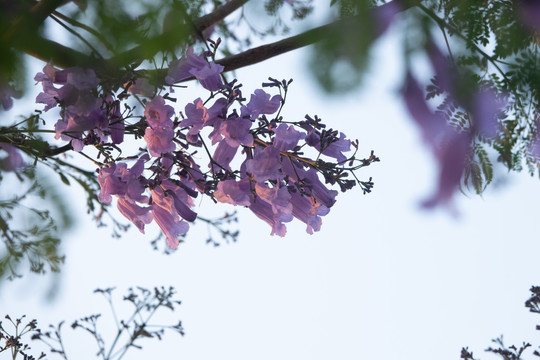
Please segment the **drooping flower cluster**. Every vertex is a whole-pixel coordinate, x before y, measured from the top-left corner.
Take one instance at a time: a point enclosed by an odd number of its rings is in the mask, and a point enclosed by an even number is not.
[[[91,145],[109,142],[109,135],[113,143],[118,144],[123,141],[124,123],[120,113],[119,101],[113,99],[111,94],[99,94],[98,87],[100,81],[93,70],[89,69],[73,68],[58,70],[48,63],[44,68],[42,73],[36,75],[35,80],[42,83],[43,92],[38,95],[36,102],[45,104],[44,112],[57,106],[61,106],[61,118],[55,123],[56,138],[71,142],[74,151],[81,151],[85,145]]]
[[[284,236],[286,232],[285,224],[295,218],[306,224],[308,234],[320,230],[322,219],[336,201],[337,191],[329,189],[329,185],[338,184],[343,192],[358,182],[366,193],[370,191],[373,183],[348,179],[349,172],[378,160],[373,154],[369,159],[360,160],[344,154],[357,145],[346,138],[344,134],[325,127],[318,118],[285,123],[279,114],[290,82],[271,80],[262,87],[277,89],[281,94],[272,95],[261,89],[256,89],[247,102],[235,81],[226,84],[221,75],[223,67],[207,59],[207,52],[196,56],[191,48],[185,56],[171,63],[163,86],[170,86],[179,81],[194,77],[212,94],[205,102],[200,97],[185,106],[183,113],[176,113],[169,94],[160,95],[162,88],[153,86],[144,78],[136,78],[126,84],[121,99],[129,92],[143,98],[144,112],[136,123],[120,113],[121,100],[116,100],[112,91],[106,94],[99,86],[100,81],[92,70],[73,68],[59,71],[48,64],[35,78],[44,85],[36,101],[45,104],[45,111],[60,105],[61,115],[55,126],[57,139],[69,141],[75,150],[81,151],[85,145],[95,145],[106,160],[98,171],[98,181],[101,187],[99,200],[107,205],[116,196],[118,210],[142,232],[154,220],[165,234],[169,248],[177,248],[179,235],[185,234],[197,216],[193,209],[194,199],[200,194],[208,195],[218,202],[247,207],[257,216],[270,225],[272,234]],[[113,157],[112,153],[129,133],[145,140],[146,149],[129,158],[137,161],[130,167],[124,158]],[[201,167],[194,159],[195,149],[208,156],[208,165]],[[312,161],[304,153],[310,150],[318,159]],[[337,162],[323,161],[325,157]]]

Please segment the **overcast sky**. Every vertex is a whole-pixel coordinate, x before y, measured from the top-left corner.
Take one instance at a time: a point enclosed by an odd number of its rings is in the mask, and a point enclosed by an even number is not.
[[[184,244],[169,257],[151,250],[149,243],[157,229],[151,228],[147,237],[133,230],[119,240],[110,238],[110,229],[98,229],[85,214],[83,200],[73,208],[81,213],[79,226],[65,237],[66,267],[56,280],[57,294],[50,302],[44,298],[52,278],[29,276],[22,280],[1,286],[0,312],[37,318],[42,326],[65,319],[69,322],[89,314],[106,311],[105,303],[92,290],[116,285],[118,298],[130,286],[174,285],[183,303],[178,312],[167,314],[166,320],[182,319],[186,332],[185,338],[172,333],[159,343],[149,342],[142,351],[133,351],[127,359],[145,359],[170,356],[174,359],[284,360],[289,359],[378,359],[457,360],[462,346],[469,346],[483,359],[495,358],[482,352],[494,337],[504,334],[507,342],[520,345],[523,340],[538,344],[535,325],[539,319],[524,308],[530,286],[540,283],[538,227],[540,183],[526,174],[509,174],[498,168],[498,181],[482,196],[456,194],[457,218],[443,209],[427,213],[418,206],[434,189],[436,172],[433,160],[400,101],[397,87],[403,75],[399,57],[399,28],[395,28],[376,45],[373,64],[362,88],[345,96],[329,96],[320,91],[306,66],[310,52],[304,49],[237,72],[247,95],[269,76],[294,80],[283,115],[296,120],[316,113],[331,126],[360,141],[360,154],[374,150],[382,161],[357,173],[365,178],[372,176],[376,186],[371,194],[365,195],[358,189],[341,195],[324,222],[320,233],[306,235],[303,223],[289,223],[286,238],[270,237],[270,227],[247,211],[241,211],[239,242],[215,248],[204,244],[207,234],[204,226],[195,227]],[[95,350],[82,333],[75,333],[66,346],[75,359],[94,359]],[[207,198],[201,202],[201,216],[218,215],[231,207],[216,208]],[[182,105],[192,100],[189,94]]]

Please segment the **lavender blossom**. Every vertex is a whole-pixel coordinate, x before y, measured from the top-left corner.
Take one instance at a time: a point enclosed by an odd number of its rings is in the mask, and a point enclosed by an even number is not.
[[[172,128],[166,127],[159,127],[154,129],[149,127],[145,131],[144,139],[147,144],[149,153],[155,157],[160,157],[162,154],[174,151],[176,147],[174,141],[173,143],[174,132]]]
[[[145,115],[147,123],[153,128],[160,127],[171,127],[172,129],[173,123],[171,117],[173,116],[174,110],[172,106],[165,104],[165,100],[160,96],[157,96],[150,101],[146,103],[145,110]]]
[[[283,177],[279,170],[281,169],[281,159],[280,152],[273,146],[269,146],[261,150],[261,147],[255,147],[255,154],[253,158],[246,161],[246,171],[252,175],[257,182],[263,182],[267,180],[275,180]]]
[[[261,89],[257,89],[251,96],[249,103],[241,108],[241,116],[244,117],[249,116],[252,120],[256,120],[261,114],[272,114],[276,112],[279,108],[281,104],[282,99],[280,95],[275,95],[271,98],[270,94]]]
[[[7,154],[7,156],[3,158],[0,158],[0,169],[4,171],[9,171],[7,172],[19,170],[25,166],[23,158],[21,154],[20,150],[13,146],[5,143],[0,143],[0,149],[4,150]]]

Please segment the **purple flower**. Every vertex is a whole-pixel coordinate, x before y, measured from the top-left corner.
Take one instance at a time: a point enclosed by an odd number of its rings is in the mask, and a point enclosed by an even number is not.
[[[249,131],[252,124],[251,120],[239,117],[231,116],[226,120],[222,123],[220,131],[223,136],[225,140],[229,145],[233,147],[237,147],[240,145],[253,146],[253,136]]]
[[[139,159],[128,171],[126,163],[111,163],[106,167],[100,168],[98,175],[98,182],[101,188],[100,194],[98,196],[98,200],[103,203],[107,204],[112,201],[112,195],[116,195],[121,198],[125,198],[131,201],[146,203],[149,199],[143,195],[145,187],[140,178],[144,169],[144,163],[149,160],[148,155],[142,155]]]
[[[166,194],[159,186],[152,190],[152,203],[156,206],[158,206],[169,212],[178,214],[185,220],[192,222],[196,219],[197,214],[190,209],[190,205],[192,205],[191,199],[182,188],[165,179],[161,184],[166,190]]]
[[[276,112],[279,108],[281,104],[282,99],[280,95],[276,95],[270,98],[270,94],[261,89],[257,89],[251,96],[250,101],[247,105],[241,108],[241,116],[244,117],[249,116],[252,120],[256,120],[261,114],[272,114]]]
[[[0,149],[4,150],[7,154],[7,156],[0,159],[0,169],[4,171],[15,171],[25,166],[24,161],[20,152],[17,148],[11,145],[4,143],[0,143]]]
[[[191,127],[188,132],[187,136],[188,140],[193,143],[197,142],[197,138],[201,129],[205,126],[205,123],[209,118],[208,110],[204,106],[202,101],[199,97],[191,104],[186,104],[185,111],[186,117],[180,124],[180,126],[185,127]]]
[[[291,194],[292,214],[293,216],[303,222],[307,225],[306,231],[311,235],[315,231],[319,231],[322,224],[322,219],[319,217],[325,215],[329,212],[328,208],[316,201],[313,197],[301,195],[298,191]]]
[[[298,161],[283,161],[283,173],[288,176],[290,181],[298,186],[305,188],[305,192],[309,195],[315,198],[316,201],[328,208],[332,207],[336,200],[337,191],[328,189],[320,180],[316,169],[309,167],[307,171]]]
[[[257,183],[255,186],[255,190],[258,196],[264,200],[271,205],[274,213],[278,218],[285,214],[291,215],[292,211],[291,196],[286,186],[281,186],[276,185],[272,187],[270,187],[265,184],[261,183]]]
[[[297,145],[300,140],[305,138],[306,134],[296,131],[293,125],[288,126],[282,122],[274,131],[275,135],[273,143],[274,147],[283,152],[289,151],[294,149]]]
[[[391,1],[381,5],[374,8],[373,13],[374,22],[375,28],[375,37],[378,37],[384,33],[390,26],[395,20],[396,15],[402,11],[400,4],[396,1]]]
[[[162,154],[174,151],[176,148],[174,141],[173,143],[174,132],[172,128],[166,127],[159,127],[154,129],[149,127],[145,131],[144,140],[146,141],[150,154],[155,157],[160,157]]]
[[[193,48],[189,47],[185,56],[180,59],[172,61],[169,65],[168,73],[165,79],[166,84],[171,85],[175,84],[175,83],[189,78],[194,75],[191,72],[192,69],[200,69],[207,65],[207,63],[204,56],[198,55],[193,54]]]
[[[223,71],[224,67],[213,62],[211,62],[200,68],[195,68],[191,69],[190,73],[195,76],[204,88],[210,91],[215,91],[219,90],[222,86],[221,72]]]
[[[267,223],[272,227],[271,235],[275,234],[283,237],[286,233],[286,226],[282,223],[286,222],[290,222],[293,218],[293,216],[289,214],[275,214],[271,205],[258,196],[252,203],[249,208],[255,215]]]
[[[174,110],[172,106],[166,105],[164,100],[161,96],[157,96],[150,101],[146,103],[145,110],[145,115],[147,123],[153,128],[161,126],[164,127],[171,127],[172,129],[173,123],[171,119],[174,113]]]
[[[321,135],[316,132],[313,129],[306,138],[306,143],[311,146],[318,150],[323,154],[327,156],[335,158],[339,163],[346,161],[347,157],[342,153],[350,151],[351,141],[346,138],[345,134],[341,133],[339,138],[332,137],[331,140],[333,141],[324,140],[328,142],[321,150]]]
[[[471,148],[471,136],[466,133],[459,133],[455,130],[442,145],[439,154],[439,165],[440,169],[438,187],[436,193],[421,204],[426,208],[431,208],[440,205],[445,205],[449,203],[454,193],[458,188],[463,174],[466,160]]]
[[[232,179],[225,180],[218,183],[216,192],[214,190],[214,196],[216,200],[222,203],[226,203],[234,205],[247,206],[251,204],[252,196],[250,180],[246,177],[239,181]]]
[[[263,182],[270,179],[274,180],[283,177],[280,172],[281,166],[281,158],[279,150],[273,146],[269,146],[261,150],[261,147],[255,147],[255,154],[253,158],[246,161],[246,171],[252,175],[257,182]]]
[[[149,98],[153,98],[156,92],[156,86],[155,86],[149,82],[147,78],[137,78],[131,85],[128,89],[129,92],[133,94],[138,94]]]
[[[498,118],[503,113],[506,102],[498,96],[493,88],[489,87],[482,87],[475,95],[473,101],[472,115],[475,122],[476,131],[481,135],[489,138],[493,138],[497,136],[498,126]]]
[[[226,141],[221,141],[216,148],[213,156],[213,160],[215,163],[210,162],[209,167],[214,171],[218,172],[222,170],[222,168],[226,169],[230,171],[230,163],[234,157],[237,151],[238,147],[234,147],[229,145]],[[217,163],[218,165],[214,164]]]
[[[537,34],[540,33],[540,3],[535,0],[520,0],[516,1],[517,5],[517,11],[520,21],[532,32]]]
[[[468,133],[460,133],[447,124],[442,116],[434,113],[429,109],[419,86],[412,76],[408,73],[405,91],[405,102],[410,113],[421,129],[425,141],[431,148],[439,164],[440,169],[438,190],[432,197],[423,203],[423,207],[430,208],[440,204],[447,204],[458,187],[464,170],[465,162],[471,147],[471,135]]]
[[[127,168],[127,165],[124,163],[109,163],[108,167],[103,167],[99,169],[98,176],[98,181],[101,189],[97,199],[102,203],[107,204],[111,203],[112,199],[112,195],[125,195],[127,188],[127,182],[122,180],[121,175],[121,168]]]
[[[109,116],[109,129],[111,140],[113,144],[118,144],[122,143],[124,139],[125,125],[124,120],[121,114],[120,109],[120,101],[114,101],[112,108],[112,112]]]
[[[199,81],[204,88],[210,91],[216,91],[221,88],[222,82],[220,75],[224,68],[224,67],[213,62],[207,62],[205,58],[204,54],[199,55],[195,55],[191,46],[185,56],[178,60],[171,62],[169,68],[165,81],[167,84],[172,85],[177,82],[187,79],[193,76]]]
[[[439,48],[433,41],[429,41],[428,45],[428,49],[427,53],[434,70],[437,77],[438,83],[441,89],[450,93],[451,94],[454,92],[455,74],[452,64],[449,60],[448,57],[443,54]]]
[[[0,82],[0,104],[4,109],[5,110],[9,110],[12,108],[13,104],[13,98],[20,98],[22,94],[19,92],[14,90],[12,86],[11,87],[8,83],[4,83]]]
[[[189,224],[183,220],[179,218],[176,213],[172,213],[158,206],[154,205],[152,211],[153,216],[155,221],[161,229],[166,237],[167,244],[170,249],[177,249],[179,242],[178,236],[186,233],[189,229]]]
[[[422,132],[424,140],[427,143],[435,150],[442,134],[446,132],[448,127],[442,115],[433,113],[429,108],[425,100],[423,92],[419,85],[409,72],[407,75],[404,91],[404,98],[406,106],[410,114],[420,128]]]
[[[152,213],[150,211],[152,208],[152,206],[148,207],[143,207],[138,205],[133,201],[123,198],[118,200],[117,207],[122,214],[129,220],[138,228],[140,232],[144,234],[144,228],[145,224],[151,223],[153,219]]]

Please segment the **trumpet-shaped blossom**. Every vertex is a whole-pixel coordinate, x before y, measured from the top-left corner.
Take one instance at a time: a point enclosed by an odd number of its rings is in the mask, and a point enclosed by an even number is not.
[[[222,85],[222,81],[220,75],[224,68],[224,67],[213,62],[207,62],[205,58],[204,54],[199,55],[195,55],[191,46],[185,56],[178,60],[171,62],[165,81],[167,84],[172,85],[177,82],[187,79],[193,76],[199,81],[204,88],[210,91],[216,91],[220,89]]]
[[[149,127],[145,131],[144,139],[147,144],[149,152],[152,156],[157,157],[161,156],[162,154],[174,151],[176,147],[174,141],[173,143],[174,132],[172,128],[166,127],[158,127],[154,129]]]
[[[306,137],[306,134],[295,130],[294,126],[281,123],[274,131],[275,135],[273,144],[276,149],[284,152],[292,150],[297,146],[298,142]]]
[[[204,127],[206,122],[209,118],[209,114],[201,99],[199,98],[192,103],[186,105],[185,110],[186,117],[180,124],[180,126],[185,127],[190,127],[187,136],[188,141],[192,142],[192,143],[196,142],[200,131]]]
[[[261,89],[257,89],[251,96],[249,103],[241,108],[241,116],[244,117],[249,116],[252,120],[256,120],[261,114],[272,114],[276,112],[279,108],[281,104],[282,99],[280,95],[274,95],[273,97]]]
[[[219,182],[217,186],[217,190],[213,193],[216,200],[222,203],[227,203],[236,206],[248,206],[251,204],[252,196],[252,191],[250,181],[248,178],[244,178],[238,181],[233,179],[224,180]]]
[[[153,215],[154,220],[160,228],[166,237],[167,244],[170,249],[177,249],[179,242],[178,235],[184,235],[189,229],[189,224],[185,221],[179,218],[179,217],[176,213],[172,213],[163,208],[159,206],[154,205],[151,211]]]
[[[165,104],[164,100],[161,96],[157,96],[145,105],[145,115],[147,123],[153,128],[162,127],[171,127],[172,129],[173,123],[171,117],[173,116],[174,110],[172,106]]]
[[[213,170],[218,172],[222,170],[222,169],[231,170],[230,163],[234,157],[239,147],[230,146],[226,141],[221,141],[216,148],[213,157],[213,161],[209,165]]]
[[[282,237],[286,235],[286,227],[283,223],[292,221],[293,217],[292,215],[284,213],[282,214],[275,214],[271,205],[258,196],[252,203],[249,208],[255,215],[270,225],[272,229],[271,235],[277,235]]]
[[[224,137],[224,140],[232,147],[237,147],[241,145],[249,146],[253,146],[253,136],[249,131],[252,124],[251,120],[239,117],[231,116],[221,124],[221,133]]]
[[[261,150],[261,147],[255,147],[255,154],[253,158],[246,161],[246,171],[252,175],[257,182],[263,182],[267,180],[275,180],[283,177],[279,170],[281,169],[281,159],[280,152],[273,146],[269,146]]]
[[[153,221],[153,216],[150,210],[152,210],[152,206],[148,206],[146,207],[140,206],[132,200],[124,198],[120,198],[122,199],[118,199],[117,207],[122,214],[138,228],[140,232],[144,234],[144,225],[149,224]]]

